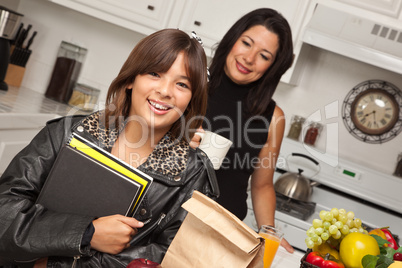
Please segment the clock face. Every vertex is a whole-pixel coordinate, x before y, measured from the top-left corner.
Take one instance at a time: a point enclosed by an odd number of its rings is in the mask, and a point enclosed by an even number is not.
[[[390,140],[397,136],[402,130],[402,92],[395,86],[387,82],[380,80],[370,80],[362,83],[353,88],[348,94],[343,102],[342,111],[343,120],[346,128],[353,136],[362,141],[368,143],[382,143]]]
[[[351,118],[355,126],[361,131],[370,135],[378,135],[387,132],[394,126],[398,119],[399,111],[398,103],[396,102],[395,98],[386,91],[379,89],[368,89],[357,96],[351,106]]]

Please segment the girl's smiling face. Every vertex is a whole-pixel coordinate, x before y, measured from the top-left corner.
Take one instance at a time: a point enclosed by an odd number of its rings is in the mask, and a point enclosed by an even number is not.
[[[186,67],[187,59],[182,51],[178,55],[174,63],[166,73],[151,72],[147,74],[137,75],[133,83],[127,88],[132,89],[130,113],[130,120],[140,120],[141,123],[145,125],[154,132],[162,133],[166,133],[177,120],[179,119],[186,109],[192,97],[192,90]]]
[[[236,42],[229,53],[226,59],[225,72],[232,81],[238,84],[248,84],[259,79],[274,62],[279,46],[279,41],[278,36],[261,25],[257,25],[252,27],[243,33]]]

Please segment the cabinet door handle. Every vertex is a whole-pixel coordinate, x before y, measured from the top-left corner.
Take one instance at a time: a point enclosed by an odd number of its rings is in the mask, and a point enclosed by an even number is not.
[[[197,26],[201,26],[201,22],[200,21],[196,21],[193,23]]]
[[[152,11],[154,10],[154,6],[150,5],[148,5],[147,8]]]

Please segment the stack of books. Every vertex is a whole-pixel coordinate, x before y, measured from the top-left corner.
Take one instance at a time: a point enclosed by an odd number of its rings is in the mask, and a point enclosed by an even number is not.
[[[42,205],[47,209],[60,212],[74,214],[87,215],[98,217],[119,214],[127,216],[133,216],[141,203],[153,180],[150,176],[129,165],[98,146],[83,138],[74,133],[68,144],[64,145],[60,151],[44,185],[36,202]]]

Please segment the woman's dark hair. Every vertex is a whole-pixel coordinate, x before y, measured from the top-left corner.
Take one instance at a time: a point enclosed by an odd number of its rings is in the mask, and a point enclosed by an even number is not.
[[[197,40],[191,37],[183,31],[175,29],[164,29],[150,35],[141,40],[132,51],[117,76],[110,85],[107,95],[105,117],[105,123],[108,127],[112,124],[119,127],[119,121],[123,117],[125,120],[129,115],[131,103],[131,91],[126,88],[133,83],[137,75],[153,72],[158,72],[163,73],[167,72],[175,61],[179,53],[183,52],[186,60],[187,77],[189,77],[192,91],[192,97],[184,114],[184,120],[179,120],[175,122],[170,130],[173,137],[191,139],[193,133],[187,132],[196,130],[201,124],[206,111],[207,103],[207,62],[204,50]]]
[[[227,57],[236,42],[244,32],[254,26],[261,25],[278,36],[279,42],[279,46],[275,61],[258,81],[253,82],[253,86],[248,93],[244,108],[248,116],[259,115],[264,114],[270,102],[278,84],[282,76],[292,64],[293,60],[293,49],[291,29],[286,19],[279,13],[275,10],[267,8],[261,8],[250,12],[239,19],[227,32],[217,47],[210,67],[211,77],[209,86],[211,94],[219,86],[223,75]]]

